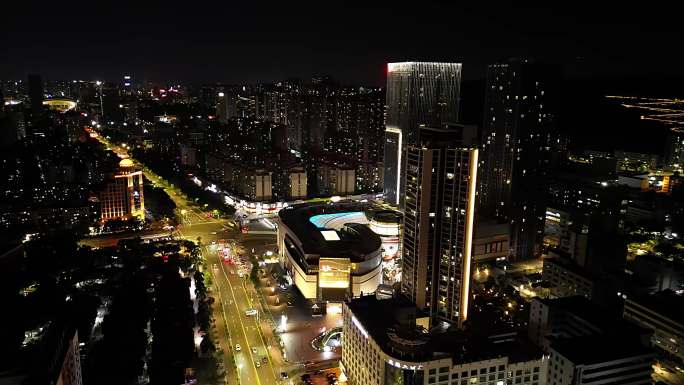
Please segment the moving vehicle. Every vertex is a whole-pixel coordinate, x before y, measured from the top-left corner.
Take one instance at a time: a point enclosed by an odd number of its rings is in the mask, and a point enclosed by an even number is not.
[[[261,365],[262,364],[258,361],[255,361],[255,365],[258,369]]]
[[[257,352],[257,351],[256,347],[252,347],[252,353],[256,354]]]
[[[245,315],[248,316],[253,316],[257,314],[257,310],[255,309],[248,309],[245,311]]]
[[[235,346],[235,350],[237,351],[241,351],[241,347],[240,344],[236,344]]]

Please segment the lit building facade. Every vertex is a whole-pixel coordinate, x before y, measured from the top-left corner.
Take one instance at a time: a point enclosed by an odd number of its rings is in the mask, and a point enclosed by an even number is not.
[[[422,129],[422,145],[410,145],[407,149],[406,192],[402,252],[402,291],[423,311],[428,311],[434,319],[456,322],[460,325],[467,317],[470,290],[472,259],[474,211],[477,177],[478,149],[458,147],[453,141],[460,133],[447,129]]]
[[[594,278],[583,268],[565,259],[559,258],[548,258],[543,260],[542,279],[548,282],[552,285],[551,292],[555,297],[583,296],[587,298],[591,298],[594,290]]]
[[[303,204],[289,206],[279,211],[279,223],[277,236],[281,262],[291,280],[305,297],[314,302],[326,301],[339,303],[347,298],[375,292],[382,279],[381,263],[382,259],[382,243],[380,237],[367,226],[368,221],[364,212],[366,205],[355,203],[340,203],[332,205],[325,203]]]
[[[398,211],[384,210],[371,212],[369,226],[372,231],[379,235],[382,241],[382,256],[383,284],[390,285],[401,282],[401,260],[400,239],[402,219],[402,215]]]
[[[540,385],[547,384],[547,357],[539,350],[515,338],[498,339],[463,334],[458,332],[430,333],[425,328],[427,321],[420,317],[414,305],[407,299],[390,298],[381,300],[375,296],[366,296],[343,303],[342,357],[340,366],[350,385],[381,385],[392,384],[415,385],[445,385],[449,384],[512,385],[517,384]]]
[[[681,171],[684,170],[684,131],[680,128],[672,128],[667,138],[666,157],[666,165],[673,170]]]
[[[384,195],[387,202],[394,205],[402,205],[404,192],[404,174],[402,170],[406,161],[404,154],[408,145],[420,144],[420,127],[439,127],[457,123],[460,95],[461,63],[412,62],[401,63],[388,63],[387,68],[386,112],[384,164]]]
[[[291,199],[305,199],[307,196],[307,175],[306,171],[304,167],[298,166],[289,169],[288,173],[289,187],[289,193],[288,197]]]
[[[548,68],[522,61],[489,65],[487,71],[485,97],[485,114],[483,126],[483,140],[482,173],[480,191],[481,206],[485,213],[511,224],[511,254],[514,259],[531,258],[540,254],[544,228],[546,180],[552,149],[559,143],[553,132],[554,112],[554,74]]]
[[[143,220],[145,219],[144,196],[143,188],[144,182],[143,173],[136,168],[132,160],[127,158],[120,161],[118,173],[114,177],[114,181],[109,183],[100,194],[101,214],[101,219],[103,222],[113,219],[126,219],[137,218]]]

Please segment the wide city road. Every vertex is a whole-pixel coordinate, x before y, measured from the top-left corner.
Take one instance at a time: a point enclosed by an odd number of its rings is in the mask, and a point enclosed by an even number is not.
[[[265,316],[258,311],[250,312],[257,309],[256,303],[258,299],[253,297],[254,291],[249,290],[252,284],[248,277],[248,267],[242,268],[234,264],[225,263],[212,246],[207,246],[205,255],[208,263],[214,271],[214,275],[219,291],[219,296],[223,302],[227,321],[233,344],[232,348],[236,358],[240,379],[243,384],[274,385],[278,383],[277,377],[278,372],[274,367],[271,354],[267,350],[272,347],[267,344],[260,329],[261,325],[260,318]],[[240,350],[235,349],[240,345]]]
[[[225,263],[218,252],[218,245],[221,240],[230,241],[228,250],[236,260],[240,247],[237,243],[238,227],[233,220],[214,218],[156,174],[143,166],[144,176],[155,185],[163,188],[176,205],[178,219],[180,223],[173,232],[175,236],[201,243],[206,269],[210,270],[213,278],[215,304],[213,308],[216,330],[214,335],[216,347],[223,350],[223,365],[226,371],[225,376],[226,383],[232,385],[278,385],[279,370],[275,369],[273,361],[274,354],[268,354],[267,349],[274,353],[278,348],[265,342],[263,335],[265,322],[261,322],[262,311],[254,315],[247,315],[246,311],[258,306],[253,283],[248,279],[250,267]],[[127,151],[119,146],[114,146],[101,136],[98,139],[123,158],[128,156]],[[240,345],[240,350],[235,349]]]
[[[238,246],[235,239],[237,228],[233,221],[208,217],[206,212],[186,201],[178,194],[170,194],[179,210],[185,210],[185,214],[181,216],[181,223],[176,230],[178,236],[194,241],[201,240],[203,254],[207,268],[212,272],[215,294],[214,318],[217,328],[227,328],[228,334],[223,330],[217,334],[220,339],[218,343],[224,351],[226,375],[228,381],[231,385],[236,384],[274,385],[278,384],[277,376],[279,372],[273,368],[270,354],[266,354],[268,347],[265,343],[260,332],[258,319],[261,315],[248,316],[245,312],[253,307],[252,301],[257,300],[248,295],[248,291],[254,293],[252,282],[248,279],[249,267],[244,265],[243,279],[239,277],[238,265],[226,264],[218,252],[219,242],[226,241],[234,246],[226,248],[237,260]],[[234,361],[237,366],[237,373],[235,373]],[[235,349],[240,344],[240,350]]]

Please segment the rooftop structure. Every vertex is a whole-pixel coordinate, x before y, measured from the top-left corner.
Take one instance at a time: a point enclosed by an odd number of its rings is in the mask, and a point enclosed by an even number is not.
[[[636,339],[619,336],[586,336],[557,340],[552,344],[549,365],[549,383],[555,385],[586,384],[644,384],[651,383],[652,362],[654,358],[653,352],[644,346]]]
[[[351,203],[317,203],[315,204],[301,204],[288,207],[279,212],[278,241],[282,264],[304,296],[315,301],[340,301],[350,296],[358,296],[364,293],[373,293],[381,281],[382,239],[367,226],[369,222],[364,212],[370,208],[367,204]]]
[[[386,384],[392,378],[403,377],[404,383],[419,384],[445,383],[456,380],[468,383],[493,381],[520,383],[526,375],[528,383],[537,385],[546,383],[546,359],[542,352],[527,341],[518,337],[515,333],[491,334],[489,328],[474,327],[466,330],[447,331],[426,329],[430,317],[419,312],[418,308],[406,297],[400,296],[384,299],[379,296],[364,296],[345,303],[343,309],[343,336],[342,367],[351,384]]]
[[[652,345],[676,357],[684,363],[684,350],[681,345],[684,340],[684,307],[684,297],[670,290],[665,290],[649,296],[638,296],[634,297],[625,295],[624,318],[652,331],[651,341]]]
[[[637,341],[623,337],[591,336],[583,336],[585,337],[564,338],[553,342],[551,346],[553,350],[561,354],[568,359],[577,364],[593,364],[611,360],[625,358],[636,355],[651,354],[650,350],[642,345]]]
[[[622,320],[618,310],[599,305],[582,296],[574,296],[555,299],[544,299],[537,297],[533,298],[531,302],[528,332],[530,339],[547,353],[553,341],[560,338],[578,337],[592,335],[610,335],[646,337],[650,335],[649,331]]]

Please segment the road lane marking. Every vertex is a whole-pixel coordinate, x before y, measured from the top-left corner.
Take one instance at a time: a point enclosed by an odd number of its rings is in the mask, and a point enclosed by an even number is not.
[[[225,278],[229,285],[231,294],[233,298],[237,312],[238,318],[239,319],[248,349],[248,353],[251,361],[251,366],[256,374],[257,382],[260,385],[261,383],[255,364],[254,358],[253,358],[251,349],[244,324],[240,316],[239,310],[233,289],[232,285],[225,271],[225,267],[221,263],[221,269]]]
[[[255,328],[257,328],[263,347],[266,352],[266,356],[269,362],[273,376],[276,381],[278,380],[273,367],[273,363],[270,357],[270,353],[269,353],[266,342],[260,327],[259,322],[255,318]],[[243,285],[241,285],[243,290],[245,294],[245,298],[249,299],[250,298],[247,294],[243,279]],[[252,302],[250,299],[250,307],[253,308]],[[261,312],[265,314],[262,306]],[[257,291],[257,296],[259,295]]]

